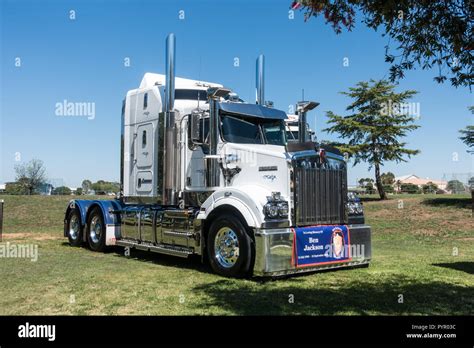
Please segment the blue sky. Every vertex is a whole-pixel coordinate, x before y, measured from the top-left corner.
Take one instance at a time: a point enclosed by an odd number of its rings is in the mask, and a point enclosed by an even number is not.
[[[62,178],[68,186],[79,186],[83,179],[119,180],[119,146],[121,102],[128,89],[137,88],[145,71],[164,73],[164,39],[169,32],[175,32],[177,39],[177,60],[176,71],[178,76],[217,82],[230,87],[246,100],[254,100],[255,59],[260,52],[266,55],[266,99],[273,100],[276,107],[285,110],[301,98],[301,90],[305,89],[305,97],[322,103],[309,117],[319,139],[334,140],[336,136],[321,132],[326,123],[325,112],[329,110],[342,114],[350,100],[340,93],[359,81],[386,77],[389,65],[384,62],[384,49],[387,39],[359,24],[353,32],[337,35],[319,18],[304,22],[302,12],[296,11],[293,19],[288,18],[290,0],[240,1],[195,0],[167,1],[1,1],[1,54],[0,182],[14,180],[14,165],[35,158],[43,159],[49,178]],[[411,101],[420,103],[421,117],[418,123],[421,127],[406,138],[411,148],[421,149],[421,154],[403,164],[387,163],[383,169],[400,175],[413,174],[440,180],[444,173],[474,173],[474,157],[466,152],[466,147],[458,138],[458,130],[474,122],[466,107],[474,104],[473,95],[468,89],[456,89],[448,84],[438,84],[432,80],[436,71],[419,71],[409,71],[399,85],[398,90],[413,89],[420,91]],[[55,105],[65,99],[72,102],[95,102],[95,118],[55,116]],[[373,176],[363,164],[349,169],[349,184],[354,184],[357,178]],[[129,68],[123,65],[127,56],[132,64]],[[75,20],[70,20],[70,9],[75,11]],[[233,65],[236,56],[241,64],[238,68]],[[15,66],[16,58],[21,58],[21,67]],[[349,66],[343,66],[344,58],[349,58]]]

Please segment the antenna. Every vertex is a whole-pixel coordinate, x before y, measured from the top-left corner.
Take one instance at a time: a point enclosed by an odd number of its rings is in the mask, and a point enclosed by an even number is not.
[[[202,56],[200,56],[199,59],[199,65],[198,80],[201,81],[201,76],[202,60]],[[202,91],[198,90],[198,101],[197,108],[200,109],[200,92]]]
[[[200,107],[200,94],[201,90],[198,90],[198,99],[197,108],[199,111]],[[200,77],[199,78],[200,80]]]
[[[198,80],[201,80],[201,76],[202,60],[202,56],[200,56],[199,59],[199,69],[198,76]]]
[[[305,100],[304,95],[304,87],[302,90],[302,101],[304,101]]]

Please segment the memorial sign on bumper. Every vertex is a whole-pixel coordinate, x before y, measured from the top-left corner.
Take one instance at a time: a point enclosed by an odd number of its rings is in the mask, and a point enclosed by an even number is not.
[[[297,228],[292,229],[294,233],[293,246],[293,262],[296,267],[305,267],[333,263],[346,262],[351,260],[350,240],[350,231],[347,225],[325,225],[323,226],[313,226]]]

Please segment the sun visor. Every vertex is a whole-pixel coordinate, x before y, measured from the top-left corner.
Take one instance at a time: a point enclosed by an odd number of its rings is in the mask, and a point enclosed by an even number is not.
[[[263,106],[255,104],[241,103],[219,103],[219,109],[225,113],[234,114],[246,117],[260,118],[267,119],[284,120],[288,117],[285,112],[277,109],[270,108]]]

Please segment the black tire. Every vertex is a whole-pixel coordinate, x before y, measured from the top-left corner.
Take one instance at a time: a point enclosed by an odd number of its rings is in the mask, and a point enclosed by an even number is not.
[[[82,245],[83,237],[83,230],[79,211],[76,209],[71,209],[67,217],[67,222],[66,231],[70,246],[78,247]]]
[[[91,211],[87,220],[87,229],[86,231],[88,244],[91,250],[101,252],[99,251],[104,251],[106,247],[105,243],[106,235],[106,227],[102,213],[101,207],[95,206]]]
[[[210,265],[215,273],[226,277],[243,278],[251,275],[255,256],[255,250],[254,243],[247,230],[243,222],[238,218],[229,214],[225,214],[215,219],[212,223],[210,227],[207,239],[207,248]],[[220,248],[223,244],[218,241],[223,242],[227,240],[231,241],[233,247],[237,246],[239,256],[235,257],[235,247],[232,251]],[[233,262],[225,263],[226,259],[228,261],[233,260]],[[238,240],[238,246],[234,243]],[[230,257],[223,257],[224,254]]]

